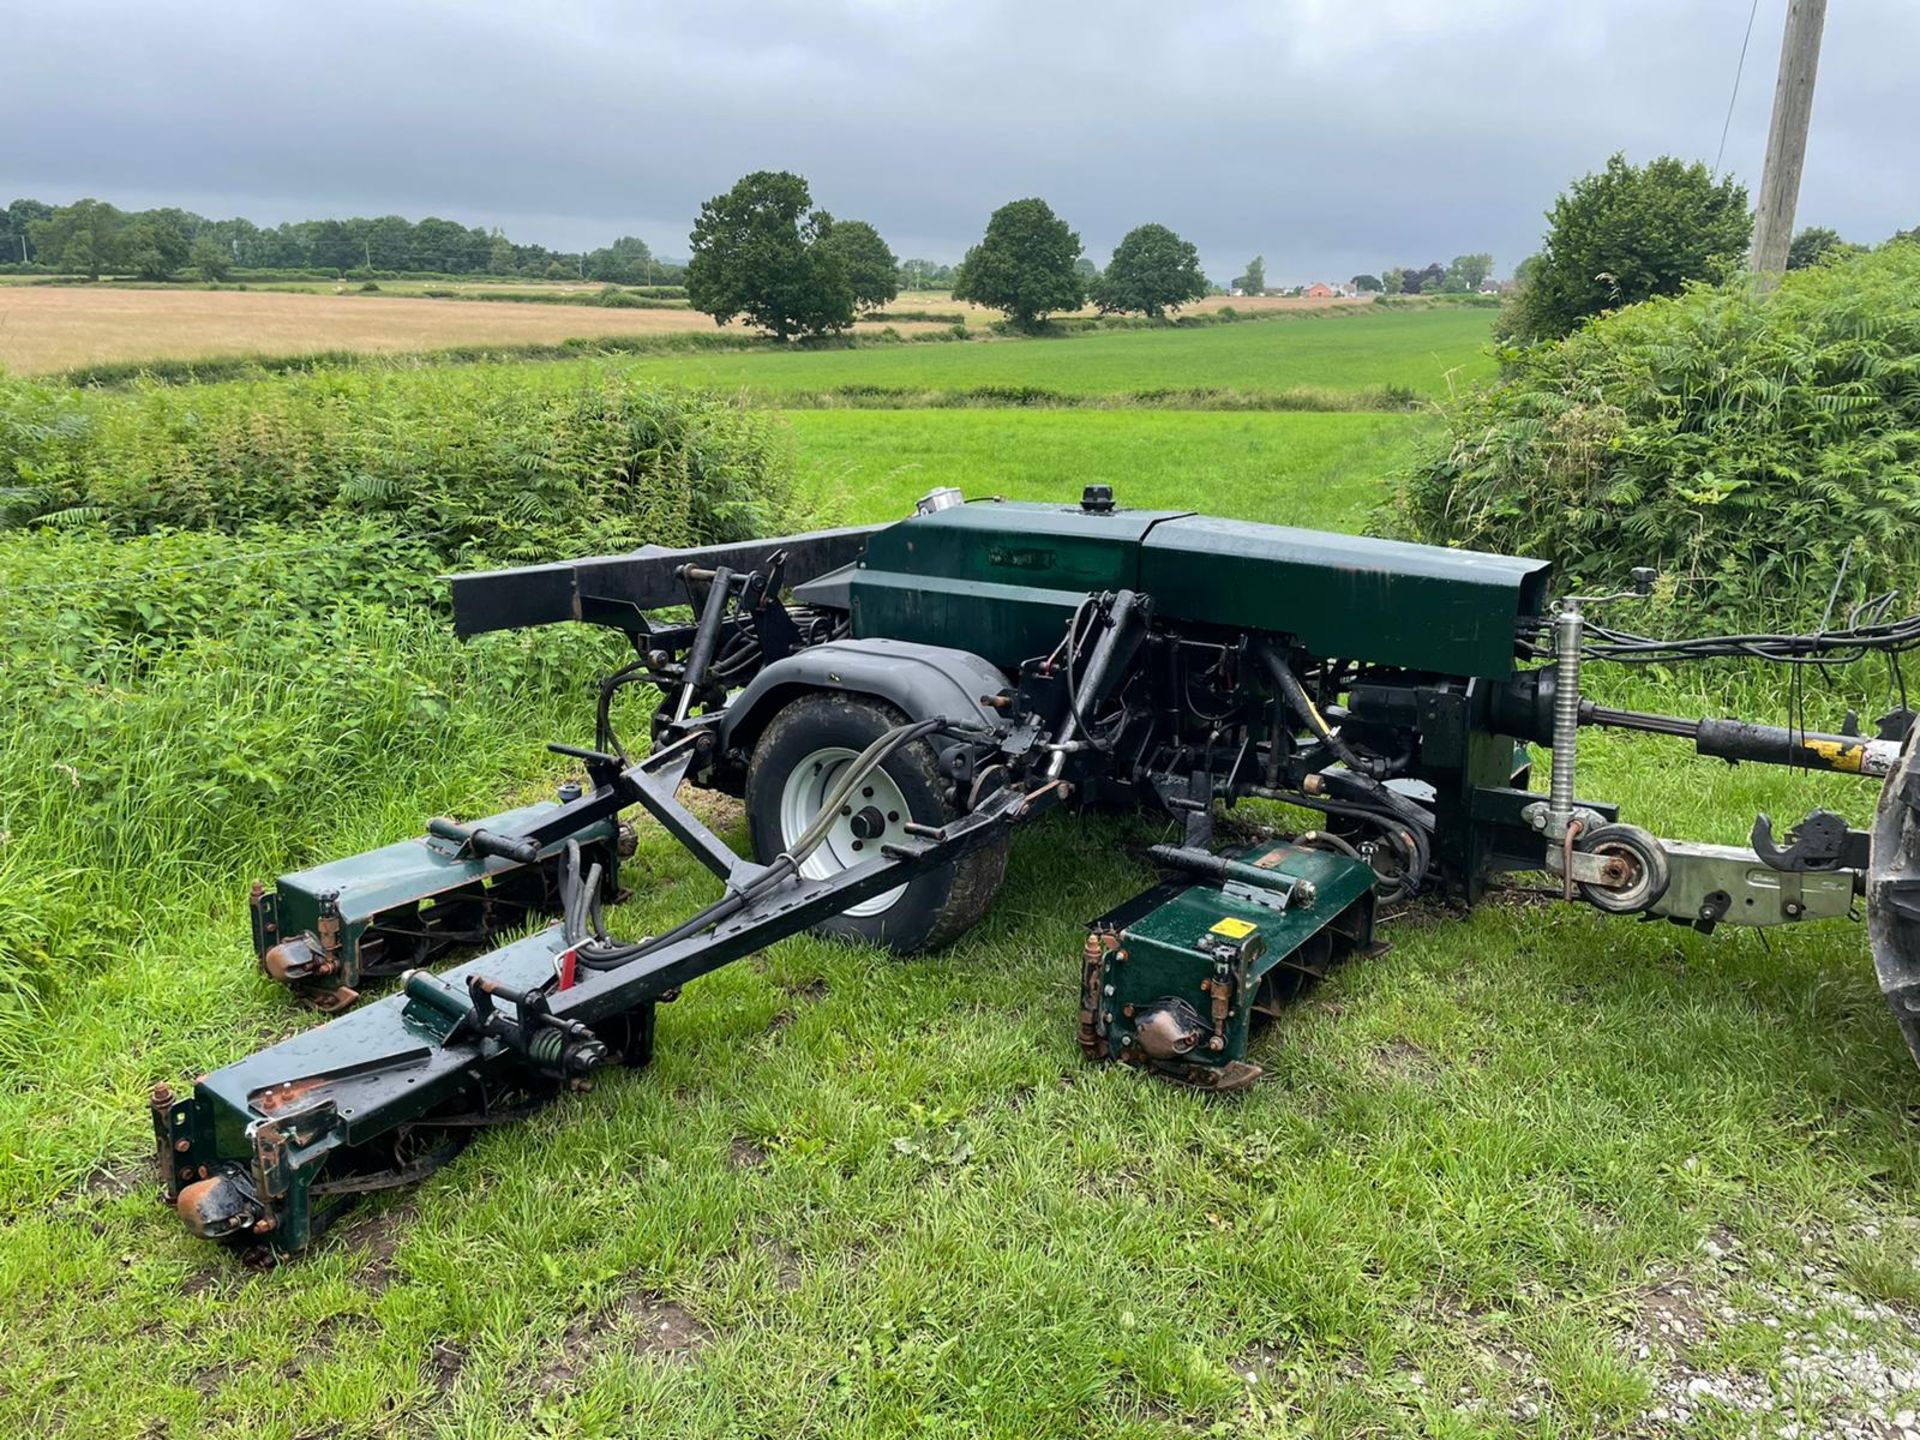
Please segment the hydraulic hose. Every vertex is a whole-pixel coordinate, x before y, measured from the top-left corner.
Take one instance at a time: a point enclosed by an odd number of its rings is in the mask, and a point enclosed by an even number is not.
[[[1410,896],[1418,890],[1431,866],[1430,844],[1421,825],[1407,823],[1398,816],[1375,806],[1292,792],[1270,791],[1263,787],[1250,792],[1259,797],[1369,824],[1382,832],[1402,853],[1408,867],[1393,885],[1382,887],[1379,893],[1382,900],[1393,901]],[[1329,833],[1320,838],[1332,841],[1340,838]]]
[[[1349,769],[1360,775],[1374,775],[1377,765],[1364,759],[1325,720],[1284,658],[1269,641],[1262,640],[1257,647],[1260,658],[1291,708],[1315,736],[1328,745]]]

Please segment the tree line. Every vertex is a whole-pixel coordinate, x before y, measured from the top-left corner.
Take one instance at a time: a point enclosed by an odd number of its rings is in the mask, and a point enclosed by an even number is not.
[[[1194,246],[1163,225],[1145,224],[1126,234],[1103,271],[1084,256],[1080,237],[1039,198],[1016,199],[992,213],[984,235],[954,268],[895,257],[873,225],[815,209],[806,180],[789,172],[760,171],[743,177],[728,191],[703,203],[693,231],[686,284],[690,303],[722,324],[742,318],[781,338],[815,337],[844,331],[860,313],[874,313],[895,299],[903,285],[949,288],[954,298],[1001,310],[1016,327],[1034,329],[1051,315],[1093,303],[1106,313],[1135,312],[1158,318],[1210,293]]]
[[[1223,288],[1203,275],[1196,247],[1162,223],[1139,224],[1122,238],[1103,268],[1083,253],[1082,237],[1041,198],[1014,199],[991,213],[984,234],[955,267],[895,258],[873,226],[815,209],[807,181],[791,172],[761,171],[745,176],[729,190],[704,202],[693,232],[687,280],[689,303],[722,324],[741,318],[783,339],[835,334],[894,300],[901,288],[947,288],[954,298],[1001,311],[1015,328],[1035,330],[1051,316],[1092,304],[1104,314],[1136,314],[1159,320]],[[1458,255],[1449,265],[1391,268],[1384,276],[1354,276],[1353,287],[1363,292],[1462,293],[1477,291],[1493,271],[1491,254]],[[1234,293],[1267,294],[1263,257],[1256,256],[1230,286]]]
[[[1494,262],[1491,253],[1480,252],[1456,256],[1450,263],[1432,262],[1425,266],[1398,266],[1385,268],[1379,275],[1365,273],[1354,276],[1351,283],[1357,291],[1392,295],[1455,294],[1477,293],[1492,276]]]
[[[62,207],[22,198],[0,209],[0,264],[99,278],[104,274],[129,274],[148,280],[168,280],[188,270],[207,280],[222,280],[239,270],[325,271],[343,274],[407,272],[452,275],[582,279],[619,284],[679,284],[683,267],[658,260],[643,240],[626,235],[599,249],[569,253],[514,241],[501,232],[431,216],[415,221],[397,215],[308,220],[263,227],[243,218],[215,220],[175,207],[130,212],[90,197]]]
[[[957,266],[895,256],[872,224],[815,208],[808,182],[791,172],[761,171],[703,203],[691,237],[693,259],[684,267],[661,261],[635,236],[586,252],[559,252],[437,217],[321,219],[261,227],[244,219],[214,220],[175,207],[129,212],[92,198],[57,207],[26,198],[0,209],[0,263],[98,277],[108,272],[162,280],[188,270],[217,281],[238,270],[316,270],[342,274],[403,272],[584,279],[615,284],[686,284],[690,303],[722,324],[740,317],[782,339],[834,334],[891,303],[903,288],[948,290],[955,298],[999,310],[1018,328],[1031,329],[1090,302],[1104,313],[1164,317],[1222,287],[1248,295],[1268,292],[1263,257],[1256,256],[1226,288],[1203,276],[1195,247],[1163,224],[1143,224],[1126,233],[1103,269],[1084,254],[1080,236],[1041,199],[1029,197],[1000,206]],[[1592,314],[1730,276],[1745,264],[1751,225],[1744,186],[1669,156],[1635,167],[1616,154],[1602,171],[1575,180],[1553,204],[1541,250],[1520,263],[1498,330],[1521,342],[1563,335]],[[1492,255],[1476,253],[1352,276],[1355,291],[1393,295],[1472,293],[1492,274]],[[1826,227],[1808,227],[1793,238],[1787,266],[1795,270],[1862,249]],[[1920,226],[1892,240],[1920,240]]]

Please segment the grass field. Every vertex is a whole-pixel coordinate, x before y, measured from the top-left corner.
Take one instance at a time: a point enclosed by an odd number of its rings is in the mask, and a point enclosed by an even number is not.
[[[152,1199],[145,1087],[225,1062],[310,1023],[256,974],[245,939],[244,881],[188,856],[113,952],[77,954],[47,1010],[0,1018],[0,1308],[13,1320],[0,1359],[0,1434],[89,1436],[1311,1436],[1900,1435],[1893,1417],[1920,1404],[1914,1071],[1874,984],[1859,926],[1703,936],[1511,895],[1468,916],[1425,903],[1391,919],[1392,952],[1342,969],[1255,1044],[1270,1077],[1245,1097],[1215,1101],[1083,1064],[1073,1039],[1084,920],[1149,882],[1153,823],[1060,815],[1018,838],[1006,889],[984,923],[947,952],[907,962],[802,937],[696,983],[662,1013],[658,1060],[478,1143],[429,1184],[367,1206],[299,1263],[261,1274],[190,1238]],[[1102,479],[1130,502],[1353,530],[1427,421],[1417,415],[1185,413],[1125,408],[1090,410],[795,410],[796,521],[893,519],[931,485],[1063,499]],[[1087,392],[1204,384],[1438,387],[1473,367],[1487,317],[1429,313],[1028,342],[649,365],[649,373],[756,386],[762,403],[827,385],[841,361],[890,360],[860,381],[961,387],[1024,374]],[[301,750],[375,744],[381,757],[363,791],[315,787],[326,838],[303,862],[415,833],[423,816],[544,793],[561,772],[538,743],[590,734],[590,638],[505,639],[465,663],[466,687],[416,705],[378,633],[344,633],[335,663],[393,671],[393,728],[375,737],[275,732]],[[1674,742],[1601,735],[1581,785],[1664,833],[1739,841],[1759,808],[1785,818],[1825,803],[1861,819],[1872,796],[1857,782],[1695,762]],[[1602,702],[1780,719],[1769,686],[1592,670]],[[647,826],[619,931],[655,931],[713,895],[713,881]],[[234,674],[224,691],[235,725],[315,703]],[[571,655],[573,677],[536,708],[526,677]],[[131,787],[128,805],[219,806]],[[451,645],[423,635],[417,648],[451,668]]]
[[[1194,505],[1197,488],[1204,488],[1206,506],[1272,522],[1357,531],[1379,496],[1379,478],[1402,461],[1423,422],[1419,417],[1369,414],[1228,414],[1117,410],[1036,412],[992,409],[919,411],[823,410],[790,412],[803,490],[818,513],[840,520],[883,518],[910,514],[914,500],[936,486],[955,486],[972,495],[999,494],[1016,499],[1070,499],[1085,483],[1111,483],[1125,504],[1172,508]]]
[[[913,347],[904,349],[682,356],[634,362],[646,373],[682,382],[776,395],[801,395],[855,386],[884,387],[907,393],[966,390],[981,387],[1029,387],[1083,397],[1166,390],[1210,390],[1270,394],[1297,390],[1334,394],[1400,387],[1431,398],[1492,373],[1492,360],[1482,353],[1488,339],[1488,311],[1439,310],[1306,314],[1266,322],[1187,329],[1105,332],[1059,340]]]

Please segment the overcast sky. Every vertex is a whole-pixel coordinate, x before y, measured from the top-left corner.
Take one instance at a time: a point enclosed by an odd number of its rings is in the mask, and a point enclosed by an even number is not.
[[[322,215],[435,213],[567,250],[637,233],[664,255],[681,257],[698,203],[751,169],[794,169],[810,180],[816,205],[876,224],[899,254],[956,260],[1000,202],[1039,194],[1075,227],[1099,262],[1132,224],[1159,220],[1198,244],[1209,273],[1224,281],[1262,252],[1271,284],[1307,281],[1491,250],[1501,275],[1538,243],[1542,212],[1565,182],[1621,150],[1637,161],[1663,153],[1714,161],[1751,0],[1241,0],[1063,5],[1044,0],[690,0],[673,5],[587,0],[402,0],[12,3],[0,30],[0,199],[101,197],[132,209],[167,203],[269,223]],[[1917,0],[1840,0],[1828,19],[1799,217],[1867,242],[1920,223]],[[1722,167],[1756,189],[1787,0],[1761,0]]]

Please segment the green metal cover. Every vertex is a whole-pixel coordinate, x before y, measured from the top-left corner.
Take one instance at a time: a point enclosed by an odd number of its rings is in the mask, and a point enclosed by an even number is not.
[[[1212,936],[1244,945],[1222,1051],[1195,1050],[1186,1058],[1193,1063],[1217,1065],[1244,1058],[1251,1027],[1252,1001],[1265,977],[1365,898],[1377,879],[1370,866],[1329,851],[1272,841],[1232,853],[1235,859],[1313,884],[1313,901],[1277,909],[1214,884],[1164,884],[1095,922],[1095,928],[1116,927],[1126,959],[1106,966],[1103,973],[1110,990],[1102,1018],[1111,1045],[1117,1051],[1134,1043],[1127,1008],[1143,1010],[1168,997],[1184,998],[1203,1017],[1209,1013],[1210,997],[1198,987],[1215,974],[1215,961],[1200,948]],[[1360,929],[1371,934],[1371,918]]]
[[[1139,581],[1163,617],[1213,625],[1285,633],[1313,654],[1464,676],[1504,677],[1513,670],[1516,622],[1542,611],[1550,568],[1544,561],[1203,516],[1186,516],[1155,527],[1144,539]]]
[[[990,500],[916,516],[874,534],[849,586],[854,636],[890,638],[969,649],[1006,669],[1054,649],[1074,608],[1087,592],[1131,588],[1151,595],[1158,614],[1173,621],[1286,635],[1315,655],[1457,675],[1498,677],[1512,672],[1516,622],[1541,612],[1550,570],[1546,562],[1164,510],[1086,512],[1079,507]]]
[[[1059,645],[1072,612],[1087,593],[1138,587],[1140,543],[1155,524],[1186,512],[1153,510],[1084,511],[1078,506],[984,500],[910,518],[874,535],[850,586],[853,635],[857,638],[890,638],[966,649],[1008,670]]]
[[[424,837],[402,841],[278,878],[275,889],[264,897],[265,911],[256,915],[255,944],[260,953],[282,938],[320,933],[323,918],[333,914],[339,920],[340,978],[344,983],[358,984],[357,951],[365,931],[387,913],[486,881],[517,875],[524,867],[499,857],[457,856],[446,842]],[[544,800],[475,821],[477,827],[515,834],[541,821],[560,807]],[[611,820],[584,827],[576,835],[583,845],[599,842],[608,848],[609,862],[617,828]],[[262,916],[272,924],[271,934],[261,930]]]

